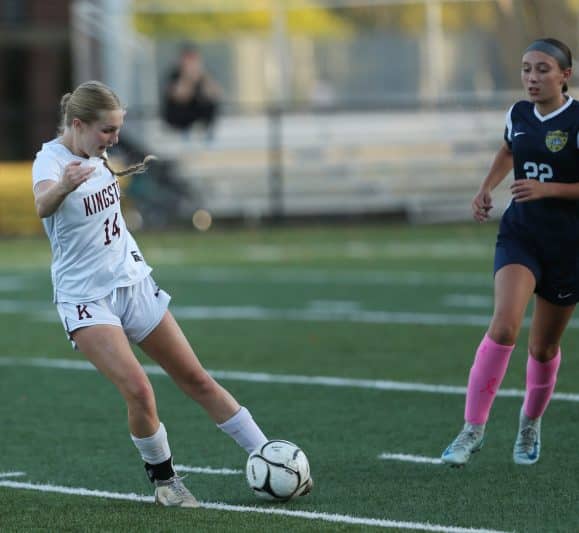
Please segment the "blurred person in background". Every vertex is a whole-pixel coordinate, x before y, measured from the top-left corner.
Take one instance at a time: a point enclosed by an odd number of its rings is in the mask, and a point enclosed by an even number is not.
[[[541,420],[554,390],[561,358],[560,341],[579,298],[579,103],[566,94],[572,70],[572,56],[568,46],[555,39],[537,39],[526,49],[522,58],[522,83],[529,100],[516,102],[507,113],[504,140],[472,204],[474,218],[481,223],[487,220],[492,206],[491,193],[513,169],[515,181],[511,186],[512,199],[502,217],[496,245],[494,265],[494,312],[489,328],[477,350],[468,380],[464,428],[440,457],[444,463],[457,466],[465,465],[473,453],[481,449],[486,425],[493,402],[504,376],[530,300],[535,292],[535,304],[529,333],[526,378],[526,390],[513,450],[513,459],[516,464],[529,465],[539,461],[541,446]]]
[[[266,438],[247,409],[243,407],[205,371],[168,308],[170,296],[157,286],[150,274],[152,270],[126,226],[120,207],[120,189],[117,177],[143,170],[147,161],[116,173],[108,165],[106,150],[117,143],[125,114],[117,96],[106,86],[94,80],[83,84],[61,98],[62,128],[58,137],[43,144],[33,163],[33,186],[36,208],[50,241],[52,252],[52,279],[56,306],[64,327],[75,349],[79,349],[97,369],[116,386],[126,402],[130,435],[144,462],[147,474],[155,486],[155,501],[164,506],[195,507],[199,504],[175,473],[166,430],[158,416],[154,391],[148,377],[131,349],[130,342],[139,345],[145,353],[158,363],[186,394],[201,405],[215,423],[249,453],[266,442]]]
[[[212,138],[216,120],[218,115],[222,93],[221,87],[207,71],[201,53],[194,44],[187,43],[182,46],[178,65],[170,73],[163,93],[162,110],[163,118],[171,127],[184,132],[189,132],[195,125],[200,125],[208,139]]]

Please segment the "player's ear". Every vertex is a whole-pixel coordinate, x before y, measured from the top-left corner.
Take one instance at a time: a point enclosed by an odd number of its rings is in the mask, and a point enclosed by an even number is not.
[[[80,119],[75,117],[72,121],[72,128],[76,130],[80,130],[82,128],[83,124],[83,123]]]

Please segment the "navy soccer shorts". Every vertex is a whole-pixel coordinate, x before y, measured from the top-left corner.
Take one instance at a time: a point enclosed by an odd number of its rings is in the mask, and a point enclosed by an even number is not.
[[[531,237],[523,237],[507,232],[501,226],[496,245],[494,263],[494,275],[503,267],[510,264],[519,264],[528,268],[534,275],[536,282],[535,293],[551,303],[562,306],[575,305],[579,300],[579,249],[552,242],[542,242]]]

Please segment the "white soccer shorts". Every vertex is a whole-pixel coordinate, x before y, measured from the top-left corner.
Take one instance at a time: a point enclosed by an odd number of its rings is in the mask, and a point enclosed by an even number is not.
[[[71,333],[80,328],[95,325],[114,325],[122,328],[127,336],[130,342],[137,344],[147,337],[161,321],[168,307],[171,298],[169,294],[158,287],[150,275],[136,284],[126,287],[119,287],[105,297],[96,301],[79,303],[57,303],[57,309],[64,327],[75,349],[78,349],[71,337]]]

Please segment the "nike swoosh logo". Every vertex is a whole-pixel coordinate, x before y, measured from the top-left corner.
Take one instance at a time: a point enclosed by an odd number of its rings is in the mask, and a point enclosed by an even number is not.
[[[525,132],[516,132],[515,134],[514,132],[514,137],[516,137],[520,135],[524,135],[527,133]]]
[[[574,293],[570,292],[569,293],[561,294],[563,293],[558,293],[557,297],[560,299],[565,299],[569,297]]]

